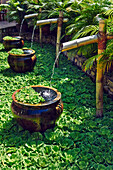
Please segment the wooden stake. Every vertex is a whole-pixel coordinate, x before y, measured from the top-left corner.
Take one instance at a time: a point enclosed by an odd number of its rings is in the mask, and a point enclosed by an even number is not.
[[[102,59],[102,55],[100,55],[97,61],[97,67],[96,82],[96,116],[98,117],[102,117],[103,115],[103,71],[102,64],[100,62],[101,57]],[[106,39],[107,41],[106,34],[106,25],[105,20],[100,20],[99,23],[99,35],[100,35],[98,39],[98,54],[101,54],[106,48]]]
[[[61,28],[62,29],[62,23],[63,23],[63,11],[59,11],[58,27],[57,27],[56,58],[57,58],[57,60],[55,64],[56,67],[58,67],[58,64],[59,64],[59,57],[58,57],[58,54],[59,54],[59,49],[60,49]],[[57,57],[58,57],[58,58]]]
[[[42,28],[43,27],[39,26],[39,39],[40,45],[42,48]],[[42,10],[43,9],[39,8],[39,15],[41,15]]]
[[[2,29],[0,29],[0,41],[2,41]]]

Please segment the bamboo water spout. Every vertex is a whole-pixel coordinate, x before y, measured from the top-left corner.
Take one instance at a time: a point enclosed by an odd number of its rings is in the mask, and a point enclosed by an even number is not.
[[[38,13],[34,13],[34,14],[25,15],[24,18],[25,19],[32,18],[33,17],[37,17],[38,15]]]
[[[58,22],[58,18],[54,18],[56,19],[51,19],[41,20],[37,21],[36,25],[39,26],[40,25],[44,25],[53,23],[57,23]],[[68,18],[64,18],[63,21],[64,22],[68,22]]]
[[[65,51],[80,47],[81,46],[90,44],[94,43],[98,43],[99,34],[98,36],[98,34],[96,35],[89,36],[74,40],[62,43],[60,49],[60,51],[63,51],[61,52]],[[108,41],[109,40],[113,39],[113,35],[109,35],[109,33],[106,37]]]
[[[77,48],[84,45],[88,45],[89,44],[98,42],[98,35],[91,35],[93,36],[89,36],[74,40],[68,42],[62,43],[60,49],[62,52],[65,51],[73,49],[73,48]]]
[[[40,45],[41,43],[42,44],[42,40],[41,42],[42,36],[42,32],[41,25],[51,24],[54,23],[58,23],[59,19],[60,18],[56,18],[52,19],[48,19],[42,20],[37,21],[36,26],[39,26],[40,30]],[[68,18],[64,18],[63,21],[64,22],[68,22]],[[42,45],[41,45],[41,46],[42,46]]]

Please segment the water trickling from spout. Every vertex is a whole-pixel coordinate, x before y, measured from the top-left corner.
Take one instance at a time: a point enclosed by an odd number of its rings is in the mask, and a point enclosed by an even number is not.
[[[53,94],[51,93],[51,89],[47,90],[44,90],[42,93],[42,95],[44,98],[45,99],[48,101],[52,100]],[[52,85],[51,86],[51,81],[52,81],[55,70],[55,66],[61,52],[60,50],[58,54],[56,57],[55,61],[53,65],[51,78],[50,81],[50,88]]]
[[[51,86],[51,81],[52,81],[55,70],[55,66],[61,52],[60,50],[58,54],[56,57],[55,61],[53,65],[51,78],[50,81],[50,88]]]
[[[36,28],[36,24],[33,29],[33,31],[31,41],[31,49],[33,45],[34,33]]]
[[[19,36],[21,36],[22,28],[23,24],[25,19],[23,19],[20,26]]]

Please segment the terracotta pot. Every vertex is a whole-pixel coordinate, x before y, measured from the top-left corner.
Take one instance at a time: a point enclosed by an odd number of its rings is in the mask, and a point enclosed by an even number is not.
[[[3,38],[3,44],[6,50],[11,50],[13,48],[22,48],[24,46],[24,42],[22,37],[18,36],[13,36],[13,37],[18,39],[16,40],[4,40]]]
[[[12,54],[9,50],[8,54],[9,54],[8,58],[8,62],[10,66],[13,71],[21,73],[29,71],[32,71],[35,65],[37,59],[35,55],[35,51],[31,49],[23,49],[24,52],[25,53],[20,55]]]
[[[13,93],[12,97],[13,101],[12,100],[11,108],[13,115],[16,119],[19,124],[25,129],[29,130],[30,132],[39,131],[43,132],[44,131],[49,128],[51,128],[55,126],[55,123],[61,114],[63,110],[63,104],[61,98],[61,93],[56,90],[58,89],[53,89],[55,88],[40,85],[36,85],[34,86],[30,86],[33,88],[44,97],[45,101],[44,103],[34,104],[30,104],[26,103],[18,102],[15,97],[15,94],[21,90],[22,89],[19,89]],[[48,93],[50,94],[48,98]]]

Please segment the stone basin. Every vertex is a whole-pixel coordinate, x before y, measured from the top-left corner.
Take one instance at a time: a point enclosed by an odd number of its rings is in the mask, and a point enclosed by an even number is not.
[[[12,54],[9,50],[8,54],[9,54],[8,58],[8,62],[10,66],[10,68],[14,71],[19,73],[23,73],[28,71],[32,71],[35,65],[37,59],[35,53],[35,51],[31,49],[25,49],[27,48],[23,49],[24,53],[25,54],[19,54],[21,55]]]
[[[23,128],[32,132],[38,131],[43,132],[47,129],[49,128],[53,128],[55,126],[55,122],[59,119],[60,116],[63,111],[63,103],[61,99],[61,93],[56,89],[51,87],[39,85],[33,85],[35,86],[31,86],[35,91],[41,94],[41,95],[45,100],[46,101],[42,103],[32,104],[20,102],[19,103],[16,99],[15,94],[21,90],[21,89],[16,90],[13,94],[12,97],[13,100],[11,106],[11,110],[14,117],[17,121]]]
[[[5,48],[7,51],[12,49],[13,48],[22,48],[24,45],[24,41],[22,37],[20,36],[14,36],[12,37],[17,39],[13,40],[8,40],[7,38],[5,41],[3,37],[3,44]]]

